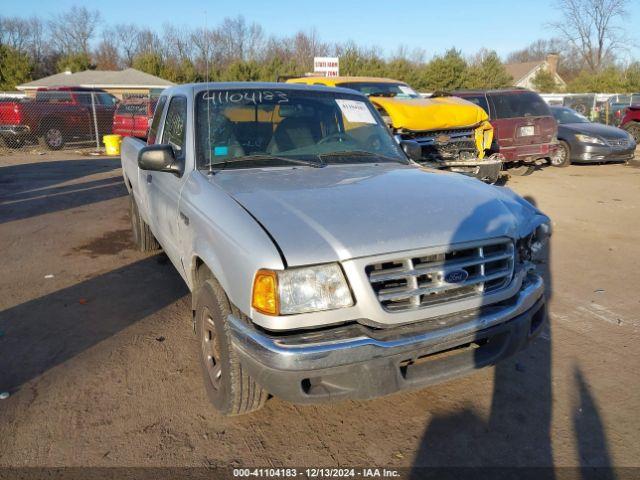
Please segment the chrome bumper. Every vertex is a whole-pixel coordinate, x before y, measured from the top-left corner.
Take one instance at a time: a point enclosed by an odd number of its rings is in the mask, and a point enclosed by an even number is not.
[[[543,300],[544,284],[540,276],[529,273],[526,283],[509,304],[499,308],[490,305],[483,311],[470,313],[460,312],[459,320],[450,326],[443,327],[434,319],[424,322],[424,330],[415,333],[415,325],[397,326],[383,332],[385,339],[366,334],[367,328],[360,325],[350,325],[314,332],[272,335],[257,329],[231,314],[227,318],[232,334],[234,347],[240,356],[266,368],[279,371],[312,371],[359,363],[404,353],[410,358],[412,352],[418,352],[422,355],[437,352],[473,341],[477,333],[508,321],[524,314]]]

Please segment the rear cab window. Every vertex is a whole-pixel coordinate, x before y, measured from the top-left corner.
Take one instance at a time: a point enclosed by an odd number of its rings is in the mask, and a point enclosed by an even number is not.
[[[61,91],[42,91],[36,93],[36,101],[40,102],[59,103],[72,103],[72,97],[69,92]]]
[[[550,110],[546,102],[536,93],[527,91],[520,91],[518,92],[498,92],[489,94],[493,109],[493,113],[492,118],[498,119],[528,117],[551,116]]]

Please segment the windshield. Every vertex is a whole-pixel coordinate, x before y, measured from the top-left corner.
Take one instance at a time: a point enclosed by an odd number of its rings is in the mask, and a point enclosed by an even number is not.
[[[552,114],[559,124],[584,123],[590,123],[589,119],[575,111],[569,108],[552,108]]]
[[[216,167],[234,168],[260,166],[281,166],[295,163],[314,162],[316,166],[328,163],[352,163],[393,161],[406,163],[407,159],[370,104],[360,96],[340,93],[296,90],[234,89],[202,91],[196,95],[196,125],[197,159],[199,168]]]
[[[405,98],[420,98],[419,94],[406,84],[400,83],[374,82],[346,82],[344,83],[336,84],[337,87],[342,87],[356,90],[368,96],[383,96]]]

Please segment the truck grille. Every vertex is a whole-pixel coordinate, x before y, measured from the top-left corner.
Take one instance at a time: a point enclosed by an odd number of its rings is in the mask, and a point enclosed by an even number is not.
[[[514,250],[513,241],[506,239],[496,240],[473,246],[456,247],[423,257],[407,257],[381,263],[372,264],[366,267],[366,272],[377,298],[384,309],[391,312],[397,312],[420,308],[492,293],[507,287],[512,279],[514,267]],[[457,283],[449,283],[444,278],[455,272],[467,278]]]
[[[410,139],[419,143],[422,148],[422,154],[424,159],[433,161],[444,160],[456,160],[477,157],[477,150],[474,133],[474,129],[464,129],[462,130],[445,130],[426,132],[413,132],[404,134],[402,139]]]

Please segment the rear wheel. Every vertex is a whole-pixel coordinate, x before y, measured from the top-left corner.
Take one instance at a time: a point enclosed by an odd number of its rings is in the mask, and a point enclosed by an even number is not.
[[[640,143],[640,123],[635,122],[631,122],[623,127],[625,130],[633,136],[636,142],[636,143]]]
[[[520,163],[508,168],[508,173],[515,176],[526,176],[532,174],[535,170],[535,165],[528,164],[524,163]]]
[[[51,150],[58,150],[62,149],[65,145],[66,141],[64,136],[62,127],[57,124],[53,124],[47,126],[42,129],[38,139],[40,145],[47,148]]]
[[[196,309],[195,313],[196,331],[199,342],[200,360],[206,391],[209,399],[216,409],[227,416],[246,414],[262,408],[268,396],[267,392],[255,382],[240,362],[232,344],[232,336],[229,325],[226,319],[232,311],[232,307],[224,291],[214,279],[210,278],[204,281],[196,293]]]
[[[134,244],[139,251],[146,252],[155,251],[160,249],[160,245],[155,238],[149,227],[140,216],[137,204],[132,193],[129,196],[129,203],[130,217]]]
[[[570,147],[567,142],[563,141],[559,141],[558,149],[555,155],[550,158],[550,162],[552,166],[557,167],[566,167],[571,164],[570,153]]]

